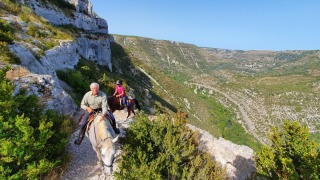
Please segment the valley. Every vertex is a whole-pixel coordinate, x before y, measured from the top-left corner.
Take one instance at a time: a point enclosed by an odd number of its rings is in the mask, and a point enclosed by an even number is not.
[[[166,97],[169,99],[174,99],[181,109],[191,114],[190,121],[198,125],[208,126],[212,123],[211,119],[215,116],[208,111],[204,111],[200,106],[203,102],[199,96],[215,99],[231,112],[233,120],[238,123],[257,140],[263,144],[267,143],[267,135],[271,126],[280,127],[284,120],[297,120],[302,124],[308,126],[310,132],[319,133],[320,127],[320,114],[319,110],[320,104],[320,93],[319,89],[320,79],[320,51],[243,51],[208,48],[200,48],[193,45],[168,41],[160,41],[152,39],[138,37],[113,35],[115,42],[124,48],[129,55],[129,58],[136,59],[136,64],[143,69],[148,69],[149,74],[160,84],[161,88],[165,90],[175,97]],[[184,99],[176,91],[181,88],[189,88],[188,93],[183,92]],[[163,76],[170,77],[173,84],[161,80]],[[214,133],[216,130],[213,126],[210,132],[217,136],[222,135],[221,133]],[[176,85],[178,88],[171,87]]]

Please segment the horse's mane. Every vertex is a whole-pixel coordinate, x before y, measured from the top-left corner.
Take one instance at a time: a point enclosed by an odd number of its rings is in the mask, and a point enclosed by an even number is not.
[[[107,130],[107,125],[105,121],[100,121],[98,118],[97,123],[97,134],[99,139],[102,140],[106,139],[107,138],[111,137],[110,131],[109,133]]]

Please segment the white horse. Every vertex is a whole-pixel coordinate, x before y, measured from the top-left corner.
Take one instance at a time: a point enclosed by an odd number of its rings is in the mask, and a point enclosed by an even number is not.
[[[102,167],[103,170],[105,175],[107,176],[112,174],[112,170],[115,151],[115,147],[114,144],[117,140],[118,138],[117,136],[114,140],[113,138],[115,135],[111,125],[108,119],[104,118],[106,119],[104,121],[100,121],[101,112],[97,114],[92,123],[89,129],[86,134],[90,141],[93,149],[96,153],[98,159],[98,163],[97,164]]]

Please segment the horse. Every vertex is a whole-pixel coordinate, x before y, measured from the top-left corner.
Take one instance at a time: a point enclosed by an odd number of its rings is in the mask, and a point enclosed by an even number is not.
[[[124,106],[120,106],[120,98],[118,98],[114,96],[110,96],[107,98],[108,104],[108,105],[111,111],[114,112],[116,110],[122,110],[126,107]],[[130,102],[130,106],[127,106],[127,113],[128,111],[127,119],[130,116],[131,112],[135,115],[134,109],[135,105],[139,110],[141,110],[140,106],[137,100],[135,99],[128,98],[129,102]]]
[[[115,147],[114,143],[116,142],[117,138],[113,139],[115,135],[113,131],[112,127],[108,119],[105,119],[108,117],[105,117],[104,121],[100,121],[101,113],[98,113],[94,114],[94,119],[89,126],[89,128],[86,133],[86,135],[89,139],[91,143],[93,149],[96,153],[98,160],[98,166],[102,167],[103,170],[105,175],[107,176],[112,174],[112,168],[114,157],[115,151]]]

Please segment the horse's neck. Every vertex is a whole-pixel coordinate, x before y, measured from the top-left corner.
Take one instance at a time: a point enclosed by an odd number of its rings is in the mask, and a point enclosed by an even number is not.
[[[100,140],[102,140],[106,138],[107,136],[107,132],[106,128],[107,129],[106,125],[104,121],[100,121],[100,118],[99,118],[95,120],[94,124],[96,128],[97,138]]]

